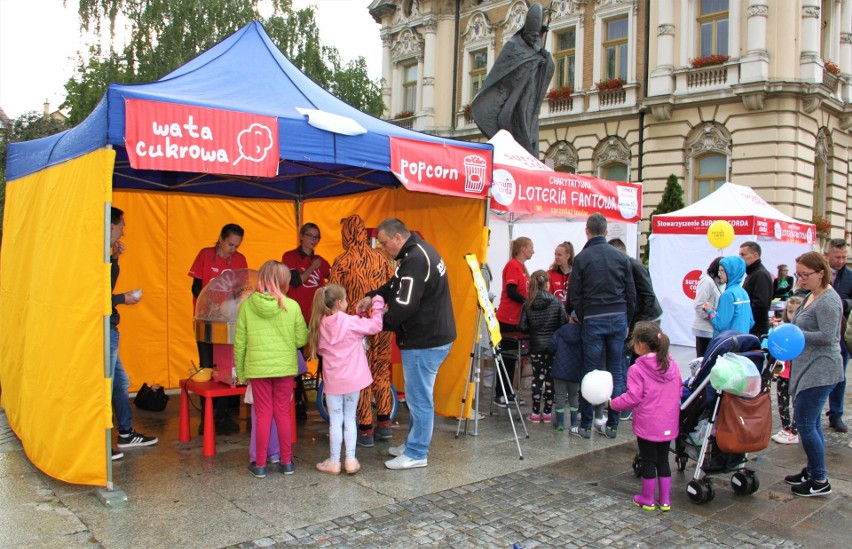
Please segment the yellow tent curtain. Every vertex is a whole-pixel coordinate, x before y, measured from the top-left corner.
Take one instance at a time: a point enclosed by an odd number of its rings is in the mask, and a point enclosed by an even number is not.
[[[297,220],[294,202],[124,190],[110,192],[115,152],[104,149],[7,184],[0,289],[0,382],[3,386],[2,403],[14,431],[20,437],[30,460],[45,473],[67,482],[106,486],[109,448],[105,432],[112,425],[104,318],[109,315],[109,264],[104,262],[107,203],[125,211],[125,248],[116,293],[142,288],[142,302],[133,306],[120,306],[120,354],[134,392],[145,382],[175,389],[197,358],[192,319],[191,280],[187,273],[200,248],[214,246],[223,225],[236,222],[246,230],[240,250],[253,270],[269,259],[277,259],[297,245]],[[371,228],[390,215],[398,217],[436,247],[447,264],[458,333],[455,345],[439,374],[435,390],[436,412],[453,417],[459,412],[475,329],[476,296],[463,254],[483,251],[484,203],[478,200],[411,193],[401,188],[305,202],[302,219],[318,224],[323,236],[317,251],[331,262],[341,253],[340,219],[357,212]]]
[[[9,421],[33,464],[49,475],[68,482],[101,485],[106,484],[108,447],[105,432],[112,422],[105,364],[104,317],[109,314],[109,268],[105,261],[105,204],[109,201],[115,152],[111,150],[100,150],[7,184],[4,238],[0,260],[0,380],[3,388],[2,403]]]

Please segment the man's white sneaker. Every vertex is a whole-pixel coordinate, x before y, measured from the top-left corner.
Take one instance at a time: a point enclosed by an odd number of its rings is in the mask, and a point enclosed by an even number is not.
[[[403,454],[398,456],[391,460],[385,462],[385,467],[392,470],[401,470],[426,467],[428,464],[427,459],[415,460]]]
[[[403,455],[405,450],[405,444],[400,444],[402,445],[391,447],[389,447],[388,450],[389,455],[394,456],[394,457]]]

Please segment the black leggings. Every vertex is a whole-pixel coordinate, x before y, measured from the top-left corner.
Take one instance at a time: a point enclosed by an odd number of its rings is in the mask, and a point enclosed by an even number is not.
[[[650,441],[637,437],[639,450],[639,454],[641,461],[641,475],[643,479],[653,479],[657,477],[671,477],[671,471],[669,463],[669,457],[670,441],[666,441],[660,442]]]

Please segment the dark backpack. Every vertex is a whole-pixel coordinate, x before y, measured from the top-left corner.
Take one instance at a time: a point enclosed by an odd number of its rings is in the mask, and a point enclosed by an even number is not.
[[[136,396],[134,402],[137,408],[148,411],[159,412],[165,411],[169,398],[163,387],[155,384],[153,387],[149,387],[147,383],[143,383]]]

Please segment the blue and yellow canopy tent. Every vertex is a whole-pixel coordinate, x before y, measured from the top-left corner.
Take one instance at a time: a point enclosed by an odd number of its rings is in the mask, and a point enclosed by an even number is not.
[[[464,253],[483,250],[484,207],[481,199],[418,194],[405,190],[391,172],[390,142],[394,138],[458,147],[491,156],[491,145],[456,142],[407,130],[367,115],[333,97],[293,66],[275,46],[256,21],[155,83],[136,85],[112,84],[94,112],[77,127],[51,137],[9,145],[3,246],[0,258],[0,377],[2,405],[30,460],[45,473],[68,482],[111,487],[110,449],[111,405],[107,335],[110,300],[108,245],[110,204],[124,209],[127,224],[117,292],[143,287],[145,296],[139,305],[121,308],[121,357],[135,389],[145,382],[176,388],[197,356],[192,329],[192,301],[187,271],[200,248],[214,245],[220,226],[233,221],[247,229],[242,249],[252,269],[296,246],[299,220],[309,220],[321,226],[323,239],[317,251],[331,261],[341,250],[339,219],[357,212],[373,227],[387,216],[398,216],[437,246],[447,263],[459,336],[436,384],[436,410],[445,415],[458,414],[475,327],[476,299]],[[277,176],[257,177],[133,168],[128,157],[125,108],[135,100],[267,115],[276,119],[279,139]],[[332,114],[355,122],[364,132],[348,135],[314,126],[305,112]]]

